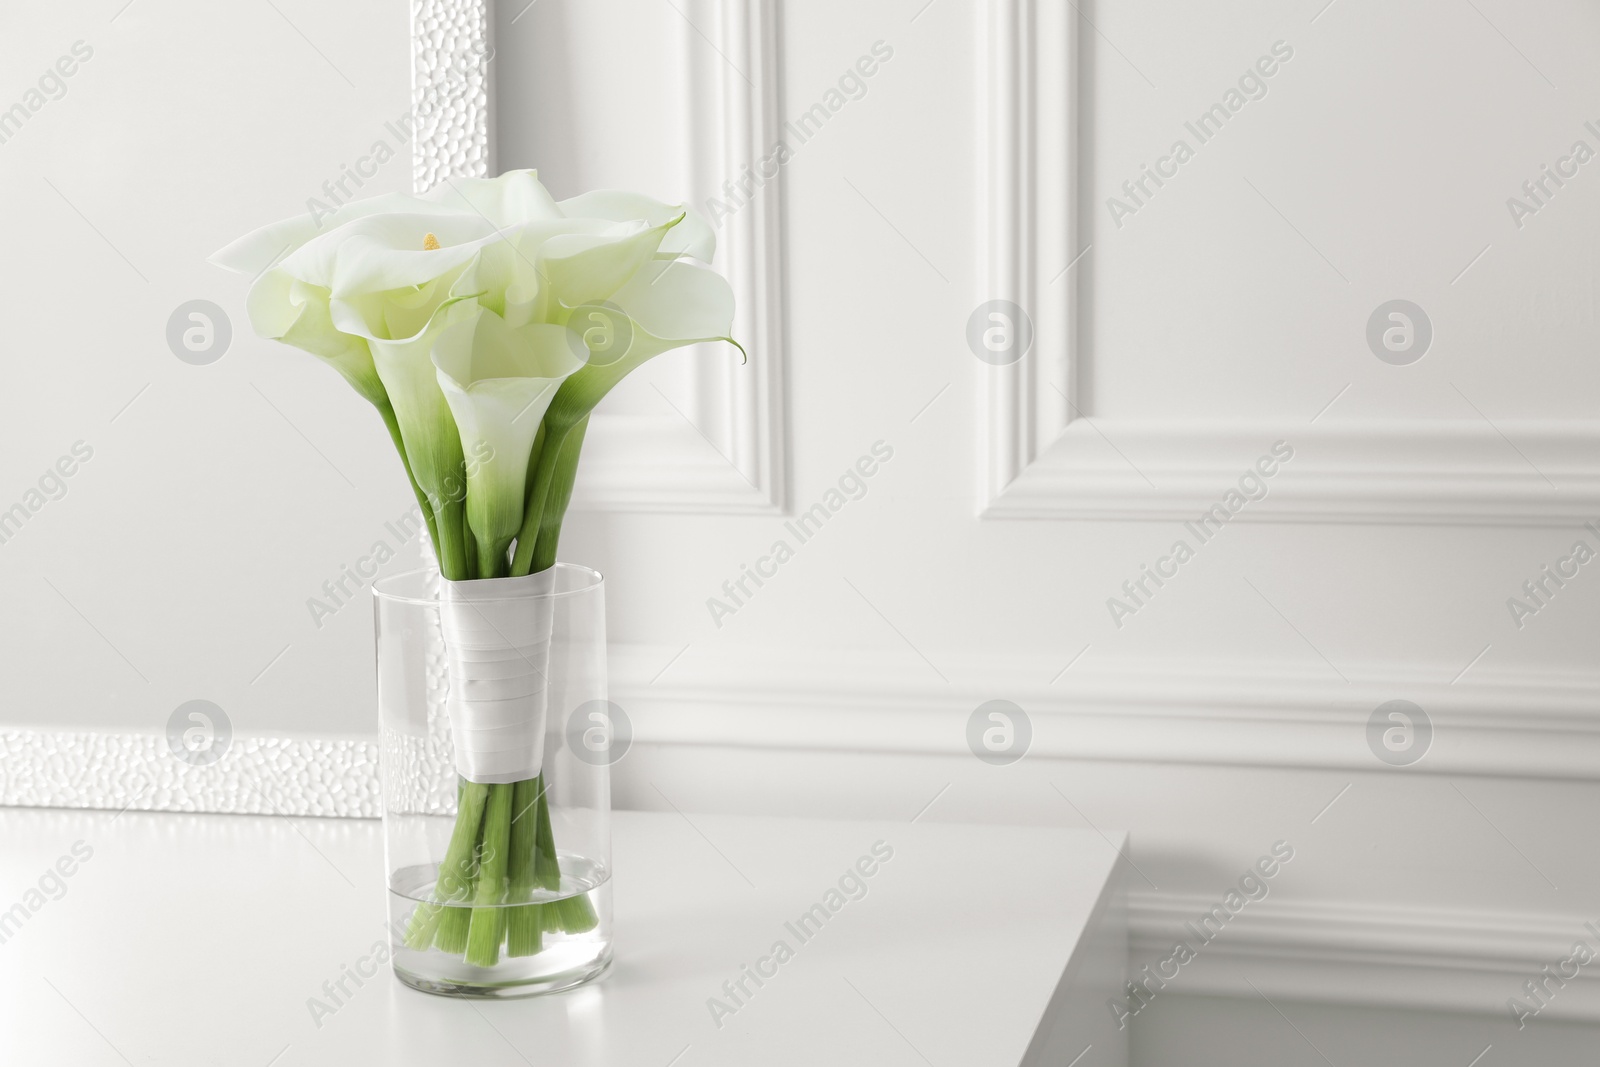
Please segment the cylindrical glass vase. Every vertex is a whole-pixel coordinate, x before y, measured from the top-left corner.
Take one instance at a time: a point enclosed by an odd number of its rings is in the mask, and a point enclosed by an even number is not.
[[[600,976],[611,956],[609,761],[606,757],[607,698],[603,585],[597,571],[559,563],[550,570],[525,578],[449,582],[426,570],[384,579],[374,585],[386,861],[393,969],[402,982],[428,993],[508,998],[564,989]]]

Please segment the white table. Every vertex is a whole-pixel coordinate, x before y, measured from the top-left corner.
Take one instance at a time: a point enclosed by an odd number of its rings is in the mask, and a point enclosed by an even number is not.
[[[309,1005],[385,938],[381,829],[377,822],[235,816],[0,809],[0,921],[16,902],[0,948],[0,1063],[13,1067],[124,1065],[279,1067],[306,1065],[630,1065],[668,1067],[873,1064],[944,1067],[1032,1064],[1125,1065],[1126,1044],[1107,1007],[1127,968],[1119,847],[1091,831],[621,812],[615,819],[616,962],[601,982],[563,994],[504,1002],[460,1001],[405,989],[384,965],[318,1021]],[[894,851],[853,899],[803,944],[784,929],[881,840]],[[782,937],[796,952],[719,1027],[707,1003]]]

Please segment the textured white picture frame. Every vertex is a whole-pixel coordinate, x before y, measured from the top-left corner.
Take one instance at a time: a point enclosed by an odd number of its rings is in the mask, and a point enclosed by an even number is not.
[[[786,507],[786,480],[783,381],[783,297],[780,241],[783,175],[765,181],[746,206],[725,219],[719,229],[717,265],[735,289],[734,334],[749,353],[749,363],[722,358],[694,358],[689,409],[649,416],[596,413],[586,444],[583,474],[573,507],[594,510],[706,513],[779,513]],[[494,0],[413,0],[413,109],[419,117],[412,172],[418,193],[453,177],[495,174]],[[691,80],[690,114],[685,117],[697,187],[715,189],[764,156],[781,137],[777,0],[695,0],[683,12],[722,58]]]
[[[493,55],[493,7],[487,0],[412,0],[412,65],[411,100],[415,134],[413,141],[413,186],[420,193],[451,177],[484,177],[496,172],[490,133],[493,128],[493,83],[490,65]]]
[[[1256,458],[1281,439],[1295,448],[1295,460],[1273,485],[1271,499],[1237,514],[1239,520],[1540,526],[1574,526],[1600,515],[1600,432],[1591,421],[1349,420],[1308,410],[1302,416],[1241,421],[1100,418],[1080,389],[1080,349],[1075,301],[1079,276],[1093,267],[1094,251],[1080,238],[1078,152],[1080,17],[1075,8],[1045,0],[991,0],[987,5],[980,158],[986,161],[981,223],[990,240],[977,303],[1003,298],[1022,306],[1034,323],[1034,345],[1017,363],[979,369],[977,512],[986,519],[1191,520],[1206,512]]]

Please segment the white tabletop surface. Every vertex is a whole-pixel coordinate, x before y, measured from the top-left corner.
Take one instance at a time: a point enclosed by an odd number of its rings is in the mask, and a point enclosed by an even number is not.
[[[1085,964],[1085,946],[1117,911],[1118,846],[1093,831],[618,812],[614,829],[616,963],[600,982],[561,994],[498,1003],[427,996],[399,985],[385,965],[330,1014],[316,1019],[309,1002],[385,940],[381,827],[378,822],[241,816],[0,809],[0,916],[11,915],[0,936],[0,1064],[273,1067],[309,1065],[631,1065],[665,1067],[874,1064],[974,1067],[1077,1060],[1076,1067],[1122,1063],[1116,1035],[1098,1037],[1125,943]],[[784,929],[880,841],[894,850],[854,899],[803,945]],[[720,1028],[707,1002],[781,938],[796,951]],[[1034,1035],[1055,1027],[1047,1058]]]

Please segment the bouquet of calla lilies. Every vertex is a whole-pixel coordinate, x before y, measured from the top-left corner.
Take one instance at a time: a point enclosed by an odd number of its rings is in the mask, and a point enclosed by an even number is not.
[[[416,907],[404,938],[412,949],[436,948],[481,965],[540,952],[543,931],[582,932],[597,921],[584,896],[548,899],[561,883],[542,775],[543,677],[551,637],[549,612],[507,611],[506,589],[547,594],[590,412],[620,380],[650,357],[675,347],[730,338],[733,291],[708,265],[716,244],[710,227],[687,210],[630,193],[602,191],[556,202],[531,171],[514,171],[492,179],[454,179],[419,197],[391,195],[345,204],[329,217],[289,219],[254,232],[214,255],[213,263],[256,277],[247,299],[254,331],[321,357],[375,407],[390,434],[427,525],[444,580],[440,614],[451,678],[447,705],[460,779],[457,816],[431,901]],[[505,708],[516,705],[521,722],[508,728]],[[540,890],[548,902],[520,905]]]

